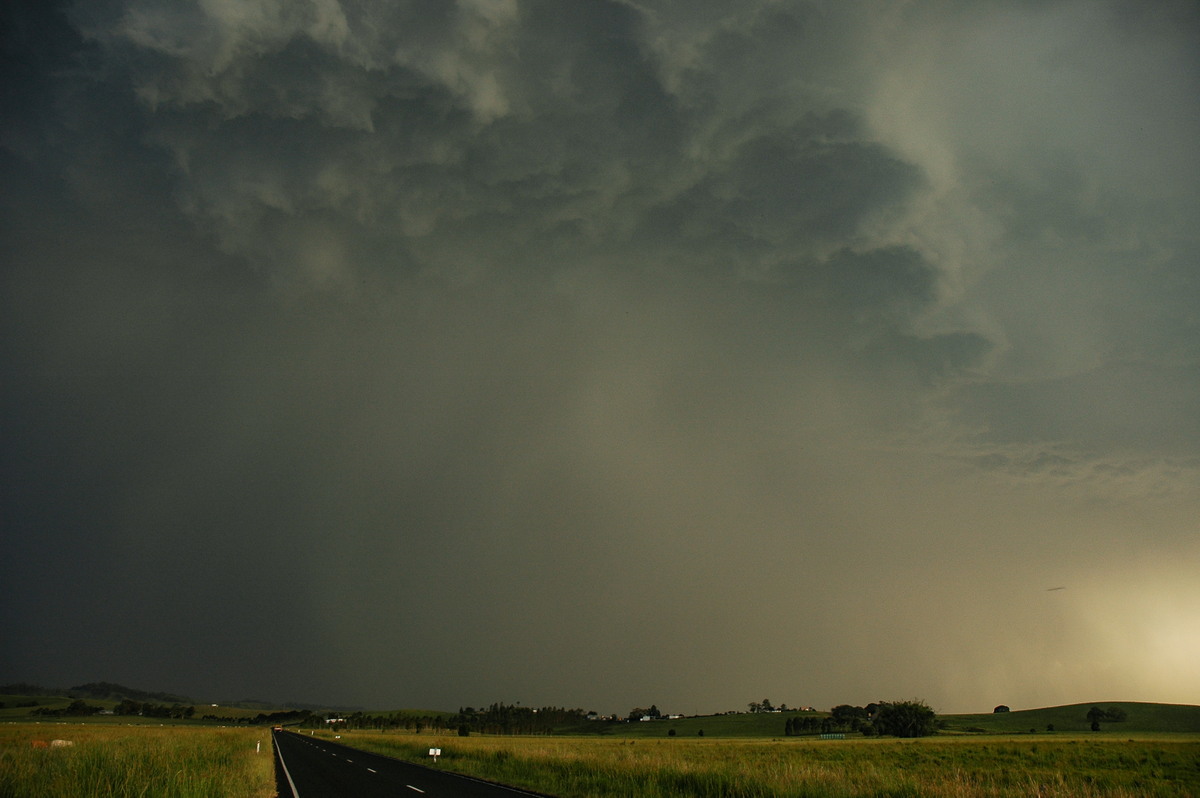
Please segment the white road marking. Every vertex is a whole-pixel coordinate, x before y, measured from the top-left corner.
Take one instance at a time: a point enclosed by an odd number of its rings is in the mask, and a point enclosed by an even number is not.
[[[373,773],[377,773],[377,771],[376,770],[371,768],[367,768],[368,771]]]
[[[416,792],[424,794],[425,791],[411,785],[406,785],[407,788],[416,791]]]
[[[277,745],[275,747],[275,752],[284,771],[287,781],[292,792],[293,798],[299,798],[299,794],[294,782],[283,758],[282,753]]]

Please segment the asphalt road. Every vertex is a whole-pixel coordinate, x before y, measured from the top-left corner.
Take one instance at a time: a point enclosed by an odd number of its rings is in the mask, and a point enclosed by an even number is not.
[[[438,798],[512,798],[516,796],[540,796],[540,794],[440,771],[435,768],[416,765],[319,739],[289,732],[274,732],[278,789],[280,798],[393,798],[404,796]]]

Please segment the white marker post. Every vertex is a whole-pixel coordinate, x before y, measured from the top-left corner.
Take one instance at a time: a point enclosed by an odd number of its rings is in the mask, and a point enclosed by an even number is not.
[[[260,753],[261,751],[261,740],[259,740],[256,744],[256,753]]]
[[[429,748],[429,754],[433,759],[434,763],[436,764],[438,758],[442,752],[440,748]]]

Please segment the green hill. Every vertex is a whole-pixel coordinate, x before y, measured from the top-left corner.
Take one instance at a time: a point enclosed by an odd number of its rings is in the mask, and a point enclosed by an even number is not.
[[[163,692],[150,692],[139,690],[108,682],[97,682],[71,687],[67,692],[72,696],[87,699],[107,700],[118,701],[126,699],[143,703],[163,703],[172,704],[177,703],[186,705],[198,703],[192,698]]]
[[[1056,732],[1090,732],[1090,722],[1086,714],[1093,706],[1104,710],[1119,709],[1125,713],[1125,720],[1118,722],[1101,722],[1101,731],[1156,732],[1200,732],[1200,706],[1133,702],[1117,702],[1108,701],[997,713],[950,715],[939,716],[939,720],[944,722],[947,731],[996,733],[1045,732],[1051,724]]]

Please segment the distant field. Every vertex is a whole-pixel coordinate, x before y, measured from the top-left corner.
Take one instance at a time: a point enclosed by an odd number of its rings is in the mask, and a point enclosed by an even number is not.
[[[1106,733],[1031,737],[936,737],[911,740],[861,738],[825,741],[802,737],[765,740],[680,737],[649,740],[594,737],[461,737],[425,734],[343,732],[341,743],[428,765],[428,748],[442,748],[439,767],[567,798],[612,798],[635,795],[641,798],[725,798],[778,796],[782,798],[973,798],[1026,798],[1033,795],[1088,798],[1177,798],[1200,795],[1200,738],[1182,734],[1170,739],[1131,739]]]
[[[1120,708],[1128,715],[1125,721],[1100,723],[1102,731],[1115,733],[1126,732],[1200,733],[1200,706],[1129,702],[1097,702],[1093,703],[999,713],[942,716],[951,730],[977,729],[993,733],[1043,732],[1052,724],[1056,732],[1090,732],[1090,723],[1087,719],[1087,711],[1094,706],[1104,709]]]
[[[270,798],[275,795],[273,756],[269,731],[260,727],[224,728],[175,725],[161,726],[134,726],[47,722],[0,724],[0,795],[27,798],[130,798],[148,796],[174,796],[178,798]],[[54,740],[71,741],[69,746],[53,747]]]

